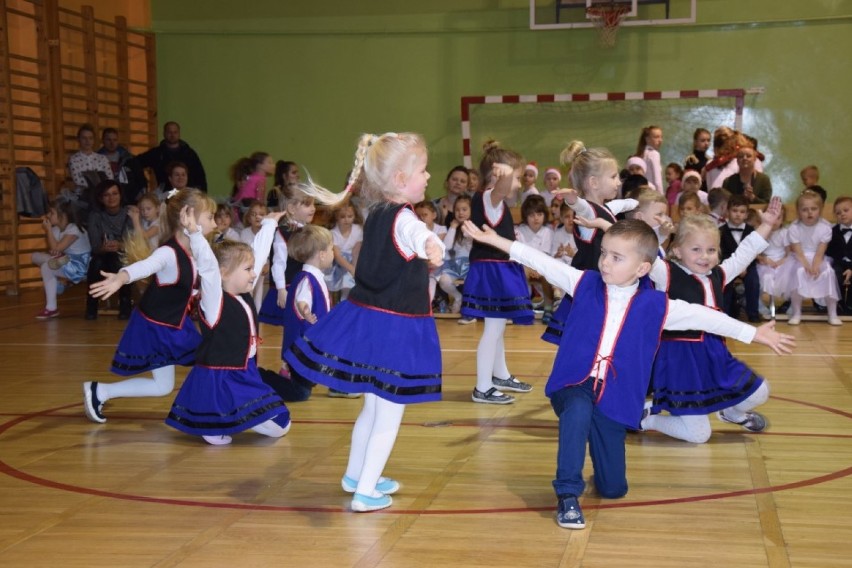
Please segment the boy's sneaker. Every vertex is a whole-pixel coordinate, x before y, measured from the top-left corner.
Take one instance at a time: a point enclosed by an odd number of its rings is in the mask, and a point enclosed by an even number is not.
[[[581,529],[585,528],[585,519],[576,496],[566,496],[559,499],[556,515],[556,522],[560,527],[570,529]]]
[[[382,495],[379,497],[372,497],[356,493],[355,493],[351,503],[351,507],[354,512],[368,512],[383,509],[389,507],[392,503],[392,498],[388,495]]]
[[[552,309],[545,309],[543,313],[541,321],[543,325],[549,325],[552,319]]]
[[[58,309],[52,310],[43,309],[34,317],[39,320],[44,320],[58,317],[59,313]]]
[[[457,320],[457,324],[462,325],[466,325],[470,324],[475,323],[476,319],[471,317],[462,317]]]
[[[385,477],[380,477],[376,485],[375,489],[380,492],[386,495],[394,494],[401,488],[401,484],[397,481],[393,479]],[[341,481],[341,485],[344,491],[350,493],[355,493],[357,488],[357,481],[345,475],[344,475]]]
[[[725,422],[742,426],[745,429],[752,432],[761,432],[767,427],[767,419],[762,414],[752,411],[745,412],[746,416],[745,419],[739,422],[734,421],[728,418],[724,415],[724,411],[720,411],[716,413],[719,420]]]
[[[107,421],[106,417],[102,414],[103,404],[97,397],[97,382],[87,382],[89,381],[83,383],[84,402],[84,409],[87,416],[91,421],[99,423],[104,423]]]
[[[514,392],[528,392],[532,390],[532,385],[518,380],[513,374],[507,379],[500,379],[496,377],[492,377],[492,383],[495,387]]]
[[[472,398],[473,402],[491,404],[510,404],[514,402],[514,397],[505,394],[499,391],[495,388],[492,388],[485,392],[479,391],[478,389],[474,388],[472,392]]]

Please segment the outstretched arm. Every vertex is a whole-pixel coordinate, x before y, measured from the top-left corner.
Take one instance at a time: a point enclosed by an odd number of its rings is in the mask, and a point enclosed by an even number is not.
[[[732,318],[723,313],[701,305],[688,303],[681,300],[669,300],[669,310],[664,325],[664,329],[675,330],[698,330],[732,338],[745,343],[756,342],[767,346],[780,355],[791,352],[795,344],[795,337],[775,331],[775,322],[771,321],[756,328]]]

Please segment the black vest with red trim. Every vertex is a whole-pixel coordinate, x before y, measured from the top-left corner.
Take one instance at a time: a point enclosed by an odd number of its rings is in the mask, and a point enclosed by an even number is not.
[[[302,227],[292,227],[288,225],[280,225],[278,230],[285,243],[288,243],[288,255],[285,273],[285,281],[288,288],[298,274],[303,270],[304,263],[295,259],[289,253],[289,241],[293,234]]]
[[[257,329],[257,315],[252,294],[240,294],[241,299],[249,306],[253,321],[249,321],[247,312],[238,299],[233,295],[223,292],[221,312],[219,319],[215,326],[211,327],[204,317],[200,318],[202,336],[202,340],[196,354],[196,365],[212,368],[233,369],[245,369],[248,364],[251,342],[256,340],[250,333],[251,329]]]
[[[589,240],[585,240],[581,237],[579,225],[575,223],[573,231],[577,252],[573,258],[571,263],[572,267],[582,270],[590,270],[599,271],[598,264],[602,242],[605,231],[595,228]],[[595,218],[603,218],[614,224],[618,220],[608,208],[589,201],[588,204],[592,207],[595,212]]]
[[[668,262],[669,270],[669,280],[667,294],[670,299],[682,300],[692,304],[707,306],[708,304],[703,284],[698,277],[687,272],[675,262]],[[717,310],[722,304],[725,275],[724,270],[719,266],[715,266],[708,276],[714,296],[713,300]],[[691,341],[702,340],[704,332],[695,330],[673,331],[665,330],[662,335],[663,340],[672,340]]]
[[[472,197],[471,208],[471,221],[479,228],[487,224],[499,235],[514,242],[515,238],[514,225],[509,208],[503,205],[503,211],[499,220],[492,224],[485,215],[484,192],[478,192]],[[474,241],[469,256],[471,262],[482,260],[490,260],[509,261],[509,255],[493,247]]]
[[[156,275],[146,289],[138,305],[139,311],[148,319],[158,323],[172,327],[180,328],[188,312],[194,286],[196,282],[196,273],[193,261],[187,252],[174,237],[165,242],[162,246],[171,248],[176,255],[178,276],[174,283],[161,283]]]
[[[406,209],[413,211],[411,204],[380,204],[372,208],[363,228],[363,245],[359,255],[354,277],[356,285],[351,290],[348,298],[352,302],[397,313],[417,315],[431,315],[431,306],[428,287],[428,265],[426,260],[419,258],[414,254],[405,257],[394,239],[394,229],[398,216]]]

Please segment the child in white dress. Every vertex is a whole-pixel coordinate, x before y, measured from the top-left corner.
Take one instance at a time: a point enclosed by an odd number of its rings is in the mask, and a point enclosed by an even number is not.
[[[821,217],[823,203],[819,194],[805,189],[796,201],[798,218],[789,228],[788,235],[793,261],[792,276],[790,280],[791,314],[787,324],[798,325],[801,321],[802,298],[825,298],[829,324],[839,326],[842,322],[837,314],[837,306],[840,296],[836,278],[830,263],[825,256],[828,244],[831,239],[832,227],[830,223]]]

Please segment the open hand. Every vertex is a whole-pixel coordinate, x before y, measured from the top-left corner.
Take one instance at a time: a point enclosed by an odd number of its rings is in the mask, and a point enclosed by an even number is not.
[[[776,322],[774,320],[757,327],[757,332],[754,338],[754,342],[768,346],[779,355],[788,354],[792,353],[792,349],[797,344],[794,336],[778,332],[775,329]]]

